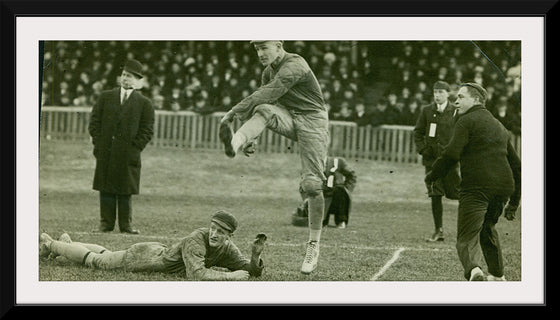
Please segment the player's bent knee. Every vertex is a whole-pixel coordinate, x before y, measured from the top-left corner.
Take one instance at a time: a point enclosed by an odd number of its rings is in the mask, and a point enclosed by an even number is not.
[[[274,106],[270,104],[260,104],[260,105],[255,106],[253,114],[257,114],[268,120],[272,117],[273,113],[273,110],[272,110]]]
[[[314,197],[319,196],[322,192],[322,182],[318,180],[311,179],[307,179],[302,181],[301,185],[301,189],[306,196],[310,197]]]

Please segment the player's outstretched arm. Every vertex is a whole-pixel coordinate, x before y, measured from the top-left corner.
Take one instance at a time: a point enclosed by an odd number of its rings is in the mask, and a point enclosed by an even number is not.
[[[241,281],[248,280],[249,276],[249,272],[245,270],[237,270],[229,273],[229,279],[227,280],[237,281]]]
[[[257,264],[260,260],[261,253],[263,252],[265,243],[267,239],[267,236],[263,233],[259,233],[255,238],[252,244],[252,250],[251,248],[252,254],[251,261],[253,262],[257,262]]]

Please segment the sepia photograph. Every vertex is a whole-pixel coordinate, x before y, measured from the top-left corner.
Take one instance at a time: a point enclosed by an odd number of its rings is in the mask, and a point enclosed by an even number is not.
[[[16,110],[34,117],[26,140],[35,143],[25,159],[35,168],[27,172],[35,198],[17,218],[19,227],[26,223],[25,241],[17,246],[26,267],[19,274],[32,273],[20,292],[30,303],[172,303],[440,303],[530,301],[542,299],[543,243],[542,174],[525,173],[542,165],[544,124],[543,19],[515,17],[489,18],[279,18],[160,18],[146,31],[155,18],[57,18],[21,18],[30,35],[20,43],[26,51],[24,78],[39,85],[38,95],[25,98],[32,103]],[[123,35],[108,32],[124,22],[131,27]],[[43,292],[61,289],[58,295],[45,296]],[[64,288],[84,288],[79,295]],[[315,27],[302,31],[311,22]]]
[[[519,227],[521,112],[521,41],[262,41],[45,41],[42,70],[39,199],[40,229],[51,231],[41,235],[40,255],[51,258],[41,265],[40,280],[229,280],[314,280],[453,281],[470,280],[473,265],[477,272],[488,264],[487,278],[505,279],[504,260],[508,262],[508,281],[521,281],[521,231]],[[487,121],[489,128],[468,128],[464,137],[454,137],[459,149],[453,154],[443,153],[453,134],[453,124],[462,115],[459,96],[463,87],[477,98],[475,105],[486,108],[473,121]],[[484,207],[467,210],[465,219],[479,212],[480,217],[459,226],[466,238],[457,238],[459,186],[468,190],[469,183],[472,190],[492,189],[465,203],[467,207],[484,200]],[[263,231],[277,254],[269,255],[252,238]],[[507,203],[510,216],[502,225],[502,243],[495,223]],[[400,265],[414,262],[420,270],[414,273],[398,272]],[[158,271],[175,275],[130,275],[127,271]],[[459,252],[464,271],[456,261],[455,238],[466,248]],[[83,270],[82,264],[93,269],[118,270],[98,279],[96,270]],[[429,183],[423,179],[435,166],[440,177]],[[320,270],[313,272],[319,263],[319,243],[326,250]],[[460,172],[473,170],[467,185],[462,184]],[[224,232],[232,248],[223,247],[218,232]],[[79,263],[64,269],[58,260]],[[244,255],[228,256],[238,245]],[[297,251],[303,263],[300,270],[295,267]],[[490,143],[469,139],[480,134]],[[390,256],[395,258],[394,266],[384,265]],[[361,261],[357,264],[340,264],[336,261]],[[365,270],[385,268],[374,275]],[[97,243],[81,246],[58,243]],[[212,271],[212,267],[230,268],[226,271]],[[401,232],[404,236],[396,242],[391,241]],[[271,257],[266,264],[260,254]],[[373,225],[383,229],[372,232]]]

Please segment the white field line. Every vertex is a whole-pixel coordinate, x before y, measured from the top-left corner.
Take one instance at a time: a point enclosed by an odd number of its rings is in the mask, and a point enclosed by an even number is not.
[[[343,245],[328,245],[323,242],[321,244],[321,248],[333,248],[337,249],[381,251],[394,250],[400,251],[404,250],[413,251],[440,251],[445,252],[455,251],[455,249],[447,247],[442,248],[426,247],[411,247],[389,246],[365,246]],[[86,232],[77,232],[65,231],[72,235],[87,235],[100,234],[118,237],[138,237],[140,243],[142,239],[161,240],[165,240],[178,241],[184,237],[174,237],[151,235],[126,235],[118,233],[108,233]],[[305,243],[293,243],[271,242],[267,241],[267,246],[286,247],[305,247]]]
[[[380,277],[390,268],[393,263],[397,261],[399,257],[401,252],[405,250],[405,248],[402,248],[402,247],[395,251],[395,252],[393,255],[393,256],[381,269],[369,280],[374,281],[375,281]]]

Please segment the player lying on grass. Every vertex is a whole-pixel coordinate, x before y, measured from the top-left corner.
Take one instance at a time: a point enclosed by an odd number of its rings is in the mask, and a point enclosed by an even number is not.
[[[58,240],[54,240],[46,233],[40,234],[39,257],[62,256],[74,262],[93,268],[109,270],[122,270],[132,272],[162,272],[166,273],[185,272],[189,280],[247,280],[250,276],[259,277],[262,273],[264,266],[261,256],[267,236],[263,234],[258,234],[252,245],[251,259],[245,258],[238,248],[231,240],[232,236],[238,225],[236,218],[230,213],[221,210],[213,214],[209,228],[199,228],[170,247],[158,242],[143,242],[134,244],[125,250],[111,251],[99,245],[76,242],[72,242],[68,234],[63,234]],[[225,272],[213,267],[231,270]]]

